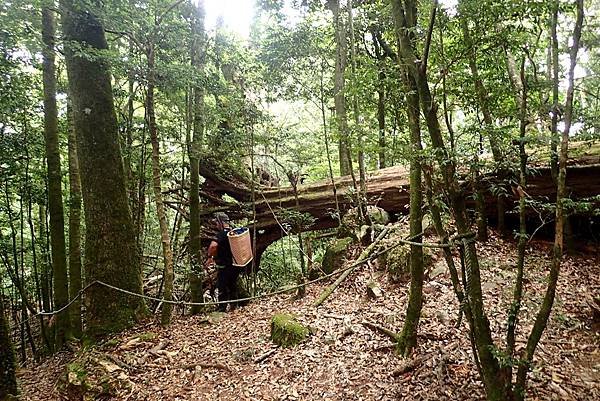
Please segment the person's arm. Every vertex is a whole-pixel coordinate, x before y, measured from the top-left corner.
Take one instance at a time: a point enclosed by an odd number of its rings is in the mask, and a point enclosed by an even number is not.
[[[217,256],[218,243],[215,241],[211,241],[211,242],[208,248],[208,256],[212,258],[213,257]]]

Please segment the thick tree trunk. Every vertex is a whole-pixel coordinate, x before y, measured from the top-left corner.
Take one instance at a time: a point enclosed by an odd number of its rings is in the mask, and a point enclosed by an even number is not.
[[[4,295],[0,292],[0,400],[6,400],[10,399],[10,396],[17,396],[16,361],[11,339],[11,336],[6,318],[6,313],[4,305]]]
[[[76,136],[72,113],[72,107],[69,100],[67,107],[68,129],[69,134],[68,139],[69,181],[70,194],[69,205],[69,281],[70,299],[77,297],[82,288],[81,245],[81,204],[82,200],[79,170],[79,165],[77,157],[77,151]],[[77,298],[73,303],[70,309],[71,325],[73,335],[77,338],[81,337],[83,331],[81,302],[81,298]]]
[[[139,258],[135,241],[135,234],[128,203],[122,158],[118,138],[118,128],[113,99],[110,74],[107,62],[98,57],[83,57],[78,52],[80,47],[85,50],[104,50],[108,48],[102,24],[92,10],[72,0],[62,0],[62,23],[65,41],[65,55],[69,84],[69,90],[72,100],[85,215],[86,231],[84,270],[87,282],[99,280],[138,294],[142,294],[142,283]],[[91,338],[130,327],[146,310],[142,298],[122,294],[100,285],[90,287],[86,294],[87,332]],[[70,47],[73,42],[78,48]]]
[[[159,221],[164,267],[164,291],[163,296],[165,300],[172,301],[172,296],[174,277],[174,271],[173,254],[165,206],[163,200],[161,178],[160,149],[158,135],[158,129],[155,116],[154,91],[155,89],[155,48],[153,42],[148,47],[147,60],[148,65],[147,74],[148,84],[147,88],[146,111],[152,147],[152,167],[153,185],[157,215]],[[171,318],[172,304],[165,302],[162,307],[161,319],[161,323],[164,327],[169,324]]]
[[[58,135],[58,120],[56,100],[56,80],[54,47],[55,43],[55,23],[54,12],[45,6],[42,10],[42,38],[44,43],[43,54],[44,120],[44,129],[48,178],[48,195],[50,219],[50,233],[52,256],[54,297],[54,306],[58,309],[66,305],[69,300],[68,277],[67,270],[65,236],[64,231],[64,215],[62,197],[60,154]],[[70,328],[69,315],[66,311],[57,315],[55,330],[56,337],[55,342],[56,348],[61,348],[69,334]]]
[[[189,147],[190,175],[190,226],[189,231],[190,247],[190,291],[192,298],[192,302],[202,302],[203,292],[202,284],[203,268],[202,264],[203,256],[200,238],[200,207],[199,190],[199,160],[204,128],[204,89],[202,83],[197,83],[193,89],[193,138]],[[192,51],[192,64],[199,76],[203,73],[204,67],[205,42],[204,37],[204,4],[201,0],[194,10],[192,33],[194,39]],[[191,313],[200,313],[200,307],[192,307]]]
[[[52,310],[51,297],[51,270],[47,241],[47,232],[46,209],[44,205],[40,204],[38,206],[38,218],[39,226],[38,241],[40,249],[41,264],[40,285],[42,301],[42,307],[44,311],[48,311]],[[51,338],[53,344],[53,338]]]
[[[339,151],[340,175],[347,175],[351,173],[349,134],[347,119],[345,92],[345,80],[344,75],[347,63],[347,42],[345,25],[342,20],[339,0],[328,0],[327,5],[333,13],[333,19],[335,35],[336,49],[336,57],[334,83],[334,97],[336,121],[338,130],[339,142]]]

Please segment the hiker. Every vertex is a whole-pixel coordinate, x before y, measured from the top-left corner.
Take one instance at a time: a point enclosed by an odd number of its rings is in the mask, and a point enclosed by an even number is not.
[[[216,226],[218,232],[215,238],[210,244],[208,248],[208,257],[214,261],[217,272],[218,301],[227,301],[237,299],[237,281],[241,269],[232,265],[232,254],[227,234],[231,230],[229,216],[225,213],[221,212],[217,212],[214,216],[213,222]],[[218,310],[225,313],[228,303],[218,304]],[[231,309],[235,308],[236,304],[231,302]]]

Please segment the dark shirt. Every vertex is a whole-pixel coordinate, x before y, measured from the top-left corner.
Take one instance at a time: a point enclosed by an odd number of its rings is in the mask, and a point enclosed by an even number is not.
[[[225,228],[225,229],[219,232],[214,240],[217,242],[217,254],[215,260],[216,264],[223,266],[232,266],[232,255],[230,246],[227,234],[230,230],[229,228]]]

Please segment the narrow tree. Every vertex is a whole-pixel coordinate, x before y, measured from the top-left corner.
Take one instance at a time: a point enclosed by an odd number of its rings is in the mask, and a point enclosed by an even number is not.
[[[77,145],[85,218],[86,235],[84,269],[87,282],[101,281],[137,294],[143,293],[139,258],[135,242],[135,234],[128,205],[122,157],[118,137],[118,128],[113,99],[110,72],[107,63],[99,54],[108,48],[102,23],[91,8],[73,0],[61,0],[62,21],[65,43],[65,55],[69,85],[69,93],[72,99],[74,124],[77,135]],[[128,327],[146,311],[144,301],[139,297],[127,295],[101,285],[94,285],[86,292],[87,334],[93,337]]]
[[[69,204],[69,280],[70,299],[77,297],[82,288],[81,247],[81,187],[75,130],[73,122],[72,107],[69,99],[67,107],[68,131],[69,191],[70,195]],[[77,298],[72,305],[70,314],[72,334],[77,338],[81,337],[83,329],[82,321],[81,298]]]
[[[417,84],[414,76],[400,63],[404,76],[408,122],[410,134],[410,144],[411,148],[410,169],[410,234],[414,242],[421,242],[422,230],[422,195],[421,164],[420,160],[422,148],[420,129],[420,108]],[[398,343],[398,350],[405,355],[410,354],[417,343],[418,324],[420,319],[422,307],[422,292],[424,275],[423,268],[423,250],[420,245],[412,244],[410,254],[410,260],[411,282],[405,322]],[[399,37],[401,47],[406,46],[410,47],[414,46],[415,37],[413,29],[417,22],[416,5],[413,10],[407,14],[406,25],[408,29]],[[425,71],[427,62],[425,56],[421,68]],[[434,18],[437,2],[434,2],[432,18]]]
[[[327,0],[327,7],[332,11],[336,46],[336,55],[334,85],[334,97],[336,120],[339,138],[339,152],[340,172],[341,176],[351,174],[351,166],[349,146],[349,130],[347,121],[347,117],[345,93],[345,79],[344,75],[347,64],[347,45],[346,30],[341,13],[340,0]]]
[[[421,67],[421,58],[416,55],[416,51],[408,37],[409,32],[415,31],[411,21],[416,21],[417,8],[415,0],[392,0],[393,16],[397,34],[400,39],[400,56],[404,64],[415,81],[426,123],[437,160],[442,173],[444,187],[447,193],[454,216],[459,237],[464,238],[464,250],[466,262],[468,266],[467,280],[469,284],[466,296],[472,316],[469,320],[479,359],[481,363],[482,378],[489,398],[495,400],[503,400],[508,398],[510,388],[506,388],[506,378],[500,377],[498,361],[493,354],[493,344],[489,322],[485,314],[483,305],[479,264],[475,245],[470,236],[470,225],[464,197],[461,191],[455,164],[448,154],[437,115],[437,106],[430,91],[426,70]]]
[[[44,117],[44,125],[45,143],[48,178],[48,196],[50,219],[50,234],[53,272],[54,306],[58,309],[68,304],[69,296],[64,227],[64,215],[62,197],[60,154],[58,135],[58,120],[56,98],[55,48],[55,23],[54,12],[48,7],[43,7],[42,13],[43,65]],[[55,327],[55,342],[56,348],[60,348],[66,340],[69,333],[69,314],[66,312],[58,314]]]
[[[193,89],[192,115],[193,125],[193,137],[188,150],[190,166],[190,191],[189,195],[190,203],[189,234],[190,246],[189,244],[191,265],[190,274],[190,291],[193,302],[202,302],[203,296],[202,280],[203,272],[202,262],[203,256],[200,240],[200,211],[199,188],[199,158],[204,129],[204,92],[202,75],[204,71],[205,46],[204,31],[204,1],[199,1],[197,6],[193,7],[192,18],[192,34],[193,40],[191,52],[192,65],[196,74]],[[200,307],[192,307],[192,313],[200,313]]]
[[[174,278],[173,261],[173,254],[169,229],[167,220],[166,211],[162,195],[160,149],[158,134],[158,128],[155,115],[155,109],[154,92],[156,83],[155,66],[156,48],[154,40],[155,35],[151,35],[147,50],[147,80],[146,111],[152,147],[152,171],[154,195],[161,236],[161,241],[163,254],[164,270],[164,298],[168,301],[172,301],[172,295]],[[162,307],[161,320],[161,325],[168,325],[170,321],[172,308],[172,304],[165,302]]]
[[[0,400],[6,400],[11,399],[11,396],[17,396],[16,366],[16,362],[13,348],[10,337],[9,327],[6,319],[4,303],[4,296],[2,292],[0,292]]]
[[[551,28],[551,66],[552,98],[551,121],[551,170],[552,176],[555,181],[558,179],[558,146],[559,138],[558,131],[559,109],[559,51],[559,47],[557,35],[557,30],[559,6],[559,0],[553,0],[552,5]]]
[[[553,306],[563,253],[563,231],[565,219],[565,208],[564,203],[566,196],[566,166],[568,155],[569,135],[572,123],[573,113],[573,101],[575,88],[574,81],[574,73],[577,62],[577,56],[579,49],[584,16],[584,0],[577,0],[577,13],[570,52],[570,64],[568,72],[568,85],[565,103],[564,128],[562,132],[558,171],[555,228],[555,235],[552,261],[548,278],[548,284],[542,304],[536,318],[523,355],[523,362],[519,366],[517,373],[517,380],[515,388],[515,393],[518,400],[524,399],[527,377],[535,351],[545,329]]]

